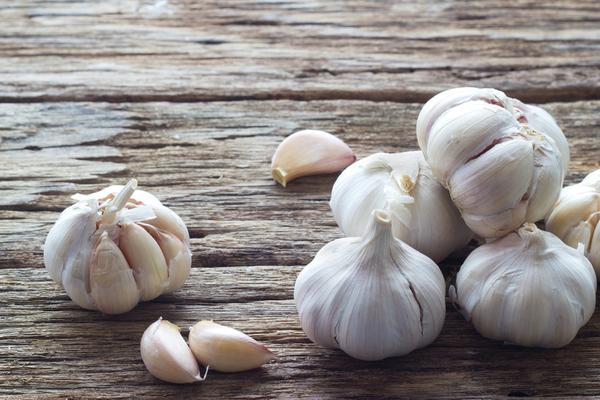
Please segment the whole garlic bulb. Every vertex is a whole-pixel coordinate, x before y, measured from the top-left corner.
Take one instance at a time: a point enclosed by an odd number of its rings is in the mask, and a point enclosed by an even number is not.
[[[573,340],[579,330],[590,318],[595,308],[596,292],[596,276],[591,265],[581,252],[566,245],[553,234],[540,230],[533,224],[527,223],[515,232],[495,241],[482,245],[471,253],[460,268],[456,281],[456,289],[450,287],[450,296],[460,307],[467,320],[471,320],[478,332],[485,337],[531,347],[558,348],[566,345]]]
[[[596,170],[588,175],[581,183],[563,188],[560,194],[559,198],[552,211],[546,220],[546,228],[564,241],[568,245],[577,249],[579,242],[583,244],[586,255],[591,262],[598,276],[600,275],[600,170]]]
[[[417,123],[418,142],[437,180],[449,190],[451,198],[459,209],[467,225],[476,233],[485,238],[500,237],[516,229],[525,222],[534,222],[544,218],[556,200],[561,188],[569,157],[566,139],[552,118],[545,112],[537,107],[529,106],[508,97],[502,92],[492,89],[460,88],[445,91],[433,97],[421,110]]]
[[[363,360],[376,360],[403,355],[429,344],[439,335],[443,325],[445,314],[445,283],[442,273],[433,261],[393,236],[391,215],[382,210],[375,210],[363,237],[357,237],[338,239],[324,246],[317,254],[312,262],[303,269],[296,280],[294,296],[302,328],[312,341],[322,346],[341,349],[352,357]]]
[[[465,224],[459,212],[454,205],[447,191],[434,178],[420,150],[395,154],[377,153],[360,160],[345,169],[336,181],[332,189],[330,205],[335,219],[345,236],[362,236],[372,217],[371,212],[376,209],[385,209],[391,215],[394,236],[437,262],[445,258],[452,252],[465,246],[473,236],[470,230]]]
[[[138,302],[151,300],[162,294],[171,292],[181,287],[189,275],[191,266],[191,253],[189,247],[189,234],[181,218],[149,193],[135,189],[138,184],[134,179],[125,186],[112,186],[94,194],[73,196],[78,202],[63,211],[47,236],[44,246],[44,263],[52,279],[62,285],[71,299],[81,307],[109,314],[119,314],[132,310]]]

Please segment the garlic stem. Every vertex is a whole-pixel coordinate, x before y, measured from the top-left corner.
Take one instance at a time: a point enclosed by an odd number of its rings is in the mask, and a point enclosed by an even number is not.
[[[127,202],[134,193],[137,186],[137,179],[131,179],[117,194],[106,206],[101,220],[101,224],[113,224],[115,220],[117,214],[127,203]]]

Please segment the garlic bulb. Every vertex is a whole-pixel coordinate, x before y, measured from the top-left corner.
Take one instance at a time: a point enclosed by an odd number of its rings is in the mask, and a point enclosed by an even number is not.
[[[441,272],[433,261],[392,236],[392,217],[384,210],[374,210],[364,236],[339,239],[328,244],[319,251],[312,262],[303,269],[296,280],[294,296],[302,328],[312,341],[322,346],[341,349],[352,357],[363,360],[376,360],[403,355],[429,344],[439,335],[443,325],[445,314],[445,282]]]
[[[189,247],[189,235],[184,223],[174,212],[162,205],[158,199],[146,192],[135,190],[137,182],[133,179],[125,186],[112,186],[94,194],[73,196],[78,202],[64,210],[48,234],[44,246],[44,263],[52,279],[62,285],[71,299],[83,308],[102,311],[107,314],[117,314],[129,311],[140,301],[151,300],[164,293],[168,293],[181,287],[189,275],[191,266],[191,253]]]
[[[150,373],[157,378],[167,382],[176,383],[191,383],[204,380],[206,376],[207,369],[203,377],[201,376],[198,364],[193,355],[190,349],[181,335],[178,327],[168,321],[163,320],[160,318],[148,327],[145,331],[141,339],[140,350],[143,362]]]
[[[345,236],[362,236],[372,218],[371,214],[374,209],[385,209],[392,218],[394,236],[435,261],[440,261],[456,250],[466,246],[473,234],[465,224],[446,190],[434,178],[420,151],[393,154],[377,153],[358,161],[343,171],[336,181],[332,189],[330,205],[335,219]]]
[[[450,296],[460,307],[467,320],[471,320],[478,332],[488,338],[505,341],[524,346],[554,348],[565,346],[574,339],[579,329],[590,319],[595,307],[596,293],[596,277],[589,261],[577,250],[567,246],[551,233],[540,230],[533,224],[527,223],[515,232],[478,248],[469,255],[460,269],[456,281],[456,289],[450,287]]]
[[[568,245],[577,249],[579,242],[583,244],[586,255],[591,262],[598,276],[600,275],[600,170],[596,170],[588,175],[581,183],[563,188],[558,200],[546,221],[546,228],[564,241]]]
[[[240,331],[209,321],[200,321],[190,329],[189,340],[189,345],[195,357],[201,364],[221,372],[239,372],[257,368],[275,358],[274,354],[265,346]]]
[[[291,181],[302,176],[333,173],[339,171],[354,162],[356,158],[351,149],[341,140],[335,136],[323,131],[313,130],[303,130],[293,133],[281,142],[272,158],[271,168],[273,178],[284,187]]]
[[[485,238],[500,237],[516,229],[525,222],[534,222],[544,218],[556,200],[560,191],[569,157],[566,139],[552,118],[542,110],[510,98],[503,93],[493,89],[460,88],[446,91],[435,96],[422,109],[417,122],[417,132],[419,144],[437,180],[449,190],[451,198],[459,209],[467,225],[476,233]]]

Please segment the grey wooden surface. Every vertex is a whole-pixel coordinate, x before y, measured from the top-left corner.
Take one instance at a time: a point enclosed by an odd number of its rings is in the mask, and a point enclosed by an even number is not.
[[[461,85],[492,86],[542,106],[554,115],[571,143],[572,159],[567,183],[600,166],[600,7],[595,2],[481,1],[402,2],[348,1],[117,1],[95,2],[43,1],[0,2],[0,398],[128,398],[132,396],[196,398],[386,398],[409,397],[600,396],[600,317],[597,313],[572,344],[561,350],[522,349],[483,339],[449,306],[444,331],[432,346],[404,357],[374,363],[358,362],[337,351],[318,348],[307,339],[299,327],[292,295],[295,276],[322,245],[340,236],[327,204],[335,175],[302,178],[283,189],[270,179],[269,159],[277,145],[288,133],[301,128],[320,128],[341,136],[361,158],[377,151],[402,151],[416,148],[414,126],[421,104],[438,91]],[[75,192],[88,192],[133,178],[183,217],[191,231],[194,269],[184,288],[115,318],[77,308],[43,270],[41,246],[51,225]],[[138,343],[144,328],[160,315],[186,328],[206,317],[243,330],[276,351],[278,359],[260,370],[237,374],[211,373],[205,383],[188,386],[167,385],[151,377],[142,365]],[[468,249],[441,264],[447,279],[451,280]]]

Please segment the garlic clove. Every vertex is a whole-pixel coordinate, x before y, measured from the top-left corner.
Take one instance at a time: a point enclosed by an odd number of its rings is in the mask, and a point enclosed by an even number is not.
[[[157,206],[153,205],[152,207],[155,214],[156,218],[145,221],[147,223],[155,227],[164,231],[170,232],[177,236],[188,247],[190,240],[189,233],[183,220],[172,210],[162,205]]]
[[[178,326],[160,318],[145,330],[141,340],[140,349],[143,362],[147,369],[152,375],[161,380],[172,383],[192,383],[206,379],[200,375],[199,367],[190,349],[181,335]]]
[[[148,224],[140,224],[154,239],[160,247],[168,266],[169,285],[163,293],[169,293],[181,287],[189,276],[191,269],[191,253],[188,247],[178,238],[173,234],[158,229]]]
[[[594,267],[597,276],[600,277],[600,212],[596,212],[590,218],[588,223],[593,225],[594,231],[592,238],[590,239],[590,243],[587,256],[590,261]]]
[[[273,178],[284,187],[291,181],[302,176],[333,173],[341,170],[354,162],[356,158],[351,149],[341,140],[335,136],[324,131],[312,130],[301,130],[290,135],[281,142],[272,158],[271,168]]]
[[[140,289],[141,300],[146,301],[151,300],[159,296],[166,288],[168,284],[168,269],[165,258],[159,246],[149,233],[136,223],[130,223],[123,226],[120,233],[120,237],[119,246],[128,262],[130,267],[134,270],[135,279]]]
[[[239,372],[257,368],[274,359],[275,355],[264,345],[238,330],[209,321],[200,321],[190,329],[189,344],[194,355],[201,364],[221,372]]]
[[[99,242],[92,254],[89,271],[89,276],[91,295],[97,308],[104,313],[109,314],[119,314],[127,312],[134,308],[137,304],[140,298],[140,294],[135,281],[132,270],[129,267],[127,261],[117,246],[110,238],[106,231],[100,235]]]

